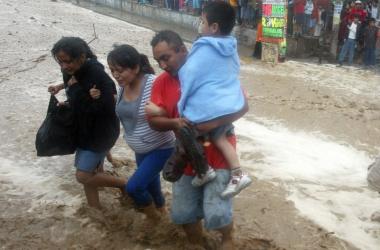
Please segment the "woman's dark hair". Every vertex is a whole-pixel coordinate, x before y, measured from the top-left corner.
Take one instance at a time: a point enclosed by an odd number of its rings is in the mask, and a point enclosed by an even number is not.
[[[85,54],[86,58],[94,59],[98,58],[96,56],[91,50],[87,43],[82,39],[78,37],[62,37],[59,41],[55,43],[51,51],[52,54],[55,59],[57,55],[60,51],[62,51],[68,55],[73,59],[79,59],[82,54]]]
[[[133,47],[129,45],[116,45],[112,51],[108,53],[107,59],[108,63],[119,66],[123,68],[127,68],[134,69],[138,66],[140,67],[140,72],[138,73],[149,74],[155,74],[154,70],[150,64],[150,63],[147,56],[143,54],[141,54]]]
[[[229,4],[225,2],[216,1],[214,2],[210,2],[206,4],[202,11],[206,15],[207,21],[209,25],[216,23],[219,25],[219,28],[221,35],[229,35],[232,31],[235,24],[235,20],[236,16],[234,8]]]

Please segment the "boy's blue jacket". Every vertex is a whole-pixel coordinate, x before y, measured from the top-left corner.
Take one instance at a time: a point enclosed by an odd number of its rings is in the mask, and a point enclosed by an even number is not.
[[[179,77],[181,88],[181,97],[178,103],[178,108],[180,115],[195,123],[199,123],[211,120],[228,114],[235,113],[242,109],[245,101],[241,88],[239,78],[240,63],[237,51],[237,43],[235,38],[231,36],[215,37],[208,36],[199,38],[193,45],[186,62],[179,71]]]

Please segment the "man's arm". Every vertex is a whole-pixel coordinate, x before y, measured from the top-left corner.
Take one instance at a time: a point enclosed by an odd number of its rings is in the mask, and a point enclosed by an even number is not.
[[[146,104],[145,108],[145,112],[148,117],[161,116],[167,116],[165,109],[158,106],[154,103],[150,101],[149,100]]]
[[[196,125],[196,128],[203,133],[208,132],[215,128],[219,127],[226,124],[232,123],[240,118],[249,111],[248,101],[246,97],[245,98],[245,102],[243,108],[239,111],[235,113],[231,114],[206,122]]]
[[[189,122],[186,119],[182,118],[169,118],[165,116],[153,116],[155,117],[151,117],[147,120],[151,128],[157,131],[176,131],[180,128],[186,126],[188,126]]]
[[[149,101],[145,107],[145,111],[148,119],[148,122],[151,128],[157,131],[167,131],[174,130],[178,129],[179,124],[178,119],[176,119],[168,118],[165,109],[158,106],[154,103],[150,101]]]

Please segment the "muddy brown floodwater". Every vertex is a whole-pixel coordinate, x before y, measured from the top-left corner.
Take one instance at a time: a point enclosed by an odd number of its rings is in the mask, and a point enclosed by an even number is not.
[[[160,223],[150,228],[145,228],[143,215],[129,205],[121,205],[118,198],[120,194],[114,190],[106,188],[100,192],[103,210],[99,211],[87,207],[82,188],[74,179],[73,156],[37,158],[34,146],[35,134],[44,117],[49,97],[47,86],[62,82],[59,68],[49,52],[53,44],[63,36],[79,36],[89,41],[93,38],[93,23],[99,38],[90,43],[101,62],[105,63],[106,55],[114,43],[126,43],[134,45],[141,52],[147,54],[153,63],[149,42],[155,32],[62,1],[30,0],[15,0],[11,1],[0,1],[0,49],[1,53],[0,62],[0,127],[0,245],[2,249],[165,249],[197,249],[188,244],[181,228],[170,223],[170,219],[165,215]],[[267,65],[242,56],[241,79],[250,96],[250,111],[244,122],[248,122],[248,133],[259,118],[280,121],[282,125],[292,130],[300,130],[308,132],[318,131],[343,144],[361,150],[367,160],[378,154],[380,103],[376,96],[379,91],[379,77],[376,72],[344,68],[337,69],[333,66],[291,61],[277,66]],[[234,218],[237,249],[349,249],[366,248],[358,241],[352,241],[341,231],[330,231],[328,225],[321,226],[316,219],[302,212],[291,197],[294,193],[292,187],[303,180],[290,182],[279,177],[262,178],[260,166],[266,157],[264,153],[250,151],[250,146],[255,145],[255,140],[238,131],[239,141],[238,147],[244,165],[254,178],[254,183],[234,200]],[[114,169],[107,162],[106,170],[111,174],[128,177],[134,170],[133,155],[121,137],[113,150],[115,156],[129,158],[131,162],[126,167]],[[369,249],[379,240],[380,230],[378,224],[368,224],[362,234],[372,240]],[[206,234],[208,244],[204,249],[219,249],[221,236],[212,232]],[[376,193],[368,191],[365,186],[346,190],[359,190],[358,193],[368,194],[375,203],[368,211],[377,210]],[[171,200],[170,183],[163,183],[169,210]],[[369,223],[369,214],[360,217],[360,221]],[[347,214],[338,214],[343,222]]]

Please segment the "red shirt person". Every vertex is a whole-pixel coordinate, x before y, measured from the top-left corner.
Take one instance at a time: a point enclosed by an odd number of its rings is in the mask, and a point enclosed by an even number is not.
[[[179,112],[178,114],[177,104],[180,98],[181,91],[180,90],[180,85],[178,77],[170,75],[168,72],[164,72],[156,78],[154,85],[152,89],[151,101],[156,105],[162,108],[166,111],[168,118],[176,118],[180,119]],[[204,148],[207,160],[209,165],[216,169],[229,169],[228,164],[223,155],[213,144],[210,144]],[[186,175],[195,175],[190,165],[186,167],[185,172]],[[228,140],[236,147],[236,135],[231,135]]]
[[[357,16],[359,17],[359,21],[362,23],[366,20],[368,13],[363,9],[363,5],[361,1],[360,0],[356,0],[358,1],[355,1],[355,6],[351,11],[348,16],[348,21],[351,22],[353,21],[355,16]]]
[[[301,34],[302,32],[302,28],[304,24],[305,16],[305,10],[306,0],[294,0],[294,9],[295,23],[294,30],[295,34]]]
[[[232,199],[221,199],[220,194],[224,189],[230,177],[227,163],[223,155],[213,144],[205,148],[205,154],[208,162],[215,170],[217,177],[211,182],[204,186],[195,188],[191,184],[193,172],[190,166],[186,167],[184,175],[177,182],[173,183],[171,218],[174,223],[182,226],[190,243],[197,244],[202,241],[202,229],[201,218],[204,218],[204,226],[209,230],[218,230],[222,235],[222,244],[225,249],[233,249],[232,234],[233,224]],[[159,131],[164,131],[171,130],[176,131],[186,124],[186,120],[178,116],[177,103],[180,98],[180,84],[177,75],[179,68],[186,62],[187,50],[178,34],[172,31],[165,30],[158,33],[153,39],[151,43],[155,60],[159,63],[160,68],[166,71],[156,78],[152,91],[151,100],[146,109],[147,111],[157,109],[164,110],[164,114],[150,117],[149,122],[152,128]],[[208,131],[225,123],[231,123],[241,117],[248,110],[244,110],[242,113],[232,115],[220,124],[221,121],[215,120],[215,124],[209,124],[207,128],[197,127],[199,129]],[[237,138],[233,135],[228,138],[230,143],[235,147]]]

